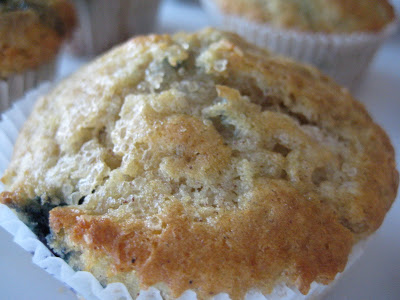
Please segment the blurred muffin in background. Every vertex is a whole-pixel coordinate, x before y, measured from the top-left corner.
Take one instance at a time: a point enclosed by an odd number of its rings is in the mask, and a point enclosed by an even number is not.
[[[65,0],[30,0],[26,1],[10,0],[0,1],[0,111],[7,109],[12,103],[16,99],[20,98],[25,92],[45,80],[52,80],[54,75],[56,58],[61,46],[67,37],[71,34],[76,22],[74,9],[70,2]]]
[[[93,56],[109,49],[114,45],[119,43],[134,35],[139,34],[148,33],[152,31],[156,22],[156,18],[158,11],[160,0],[116,0],[112,1],[106,0],[98,0],[94,1],[86,0],[74,0],[78,13],[80,26],[74,35],[70,49],[74,54],[84,56]]]
[[[325,0],[293,0],[202,0],[203,6],[217,25],[223,28],[240,34],[250,41],[276,52],[314,65],[333,77],[340,83],[350,88],[355,88],[371,61],[379,47],[395,30],[395,22],[396,18],[393,7],[387,0],[358,1],[354,0],[343,1]]]

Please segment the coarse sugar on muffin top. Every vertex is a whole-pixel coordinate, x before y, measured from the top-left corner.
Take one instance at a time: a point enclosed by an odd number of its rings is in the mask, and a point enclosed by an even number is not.
[[[91,271],[102,283],[123,282],[133,296],[150,286],[156,286],[162,290],[164,298],[175,298],[188,289],[195,291],[200,300],[226,291],[233,299],[243,298],[248,290],[255,288],[268,295],[276,284],[294,285],[306,295],[312,282],[328,284],[344,269],[353,245],[376,230],[380,226],[396,195],[398,183],[393,147],[384,131],[374,123],[363,106],[345,90],[315,69],[275,55],[247,43],[236,35],[210,29],[193,34],[139,36],[99,58],[56,86],[49,94],[41,97],[19,136],[11,163],[2,180],[6,191],[1,194],[0,201],[13,208],[50,247],[76,269]]]

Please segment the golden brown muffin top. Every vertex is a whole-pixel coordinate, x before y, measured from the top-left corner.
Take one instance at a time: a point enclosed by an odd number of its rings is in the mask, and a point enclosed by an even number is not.
[[[0,196],[2,202],[17,210],[39,235],[46,236],[46,221],[50,214],[51,248],[76,268],[91,271],[103,284],[118,281],[125,283],[132,294],[153,285],[160,287],[167,298],[176,297],[188,289],[193,289],[201,300],[225,291],[236,300],[252,287],[268,294],[277,282],[295,285],[306,295],[313,280],[327,285],[343,270],[352,247],[358,240],[372,233],[380,226],[396,195],[398,180],[393,149],[387,136],[372,120],[363,106],[352,98],[350,94],[315,69],[269,53],[247,43],[236,35],[209,29],[194,34],[158,35],[135,38],[101,57],[61,83],[40,99],[18,138],[11,163],[2,180],[8,190]]]
[[[64,39],[71,34],[76,22],[75,10],[70,2],[65,0],[7,0],[5,1],[0,1],[0,77],[6,77],[12,74],[35,68],[44,63],[49,61],[55,57]]]
[[[366,1],[354,0],[210,0],[216,2],[219,7],[226,13],[237,15],[259,23],[267,23],[275,27],[311,32],[336,33],[342,33],[346,34],[358,32],[377,32],[381,30],[395,19],[394,9],[387,0],[370,0]]]

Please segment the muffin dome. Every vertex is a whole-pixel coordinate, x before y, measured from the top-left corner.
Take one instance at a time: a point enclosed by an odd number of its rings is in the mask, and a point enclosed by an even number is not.
[[[219,5],[222,10],[228,13],[245,17],[252,21],[269,24],[276,27],[311,32],[336,33],[371,32],[376,32],[380,31],[387,25],[394,20],[395,16],[393,8],[387,0],[371,0],[367,1],[349,0],[240,0],[213,0]]]
[[[194,34],[160,35],[138,37],[104,55],[61,83],[48,94],[40,99],[18,138],[12,161],[2,180],[6,187],[0,201],[16,210],[43,240],[47,241],[52,249],[77,269],[90,271],[104,284],[117,281],[124,282],[134,297],[138,291],[154,285],[161,289],[165,298],[177,297],[188,288],[195,291],[199,298],[207,298],[224,291],[236,300],[255,287],[267,295],[278,282],[297,287],[305,295],[314,281],[328,285],[344,268],[353,244],[378,229],[395,198],[398,182],[393,149],[384,131],[373,122],[363,106],[352,98],[350,94],[315,69],[269,53],[247,43],[236,35],[209,29]]]

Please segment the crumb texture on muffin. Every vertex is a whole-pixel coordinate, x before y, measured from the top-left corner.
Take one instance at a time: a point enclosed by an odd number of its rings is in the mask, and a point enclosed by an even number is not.
[[[373,122],[363,106],[354,100],[348,92],[314,69],[271,54],[247,43],[235,35],[208,29],[195,34],[157,35],[135,38],[101,57],[61,83],[39,101],[17,140],[12,161],[2,180],[8,192],[1,194],[0,200],[23,215],[27,214],[34,198],[49,207],[50,247],[77,269],[90,271],[104,284],[117,281],[125,283],[132,294],[153,285],[161,289],[165,298],[177,298],[184,290],[193,289],[201,300],[226,291],[234,299],[242,298],[249,289],[256,288],[268,295],[276,283],[295,285],[306,295],[312,281],[327,284],[344,268],[353,244],[377,229],[395,198],[398,182],[393,149],[388,138],[381,128]],[[37,213],[46,216],[48,208]],[[30,225],[36,227],[31,217]]]
[[[263,23],[267,23],[275,27],[291,29],[312,32],[337,33],[370,32],[377,32],[381,30],[395,19],[394,9],[387,0],[371,0],[367,1],[351,0],[210,0],[215,2],[224,12],[244,17],[252,21]]]
[[[22,72],[28,69],[34,68],[54,58],[65,38],[71,34],[76,22],[74,9],[71,3],[65,0],[26,0],[22,1],[12,0],[0,1],[0,77],[6,77],[11,74]]]

